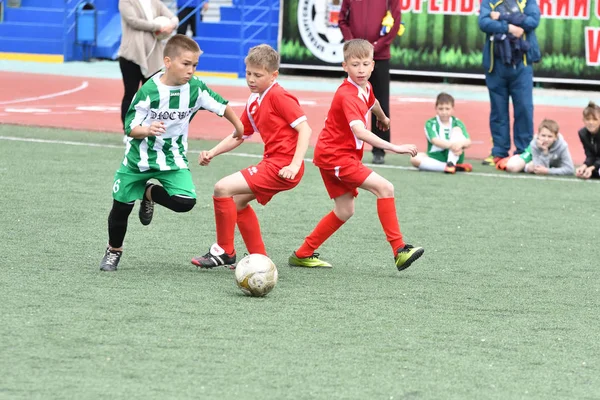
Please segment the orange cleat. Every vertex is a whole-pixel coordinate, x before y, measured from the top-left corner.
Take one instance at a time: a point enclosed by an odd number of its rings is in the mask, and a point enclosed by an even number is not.
[[[444,170],[445,173],[450,174],[455,174],[457,170],[456,166],[451,162],[448,162]]]
[[[501,170],[506,170],[506,168],[508,161],[510,158],[510,156],[509,156],[499,160],[496,164],[496,169]]]
[[[468,163],[460,163],[455,166],[457,172],[472,172],[473,169],[472,164]]]

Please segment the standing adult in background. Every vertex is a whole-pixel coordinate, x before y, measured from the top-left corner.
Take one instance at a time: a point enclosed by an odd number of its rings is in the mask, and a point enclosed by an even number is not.
[[[401,20],[401,13],[399,0],[343,0],[339,17],[339,26],[345,41],[353,39],[364,39],[370,42],[374,47],[374,54],[375,66],[369,80],[372,86],[375,97],[379,102],[384,113],[391,118],[389,109],[390,97],[390,47],[398,32]],[[371,120],[371,131],[380,138],[389,142],[391,129],[385,132],[377,127],[377,119],[372,115]],[[384,164],[385,153],[383,149],[373,147],[373,164]],[[389,10],[394,20],[392,28],[386,34],[386,29],[382,29],[382,21]]]
[[[178,18],[159,0],[119,0],[119,10],[121,15],[122,35],[121,44],[118,52],[119,58],[119,63],[122,74],[124,86],[124,94],[121,106],[121,119],[123,123],[128,109],[139,87],[163,66],[163,54],[164,44],[155,38],[155,33],[172,33],[178,25]],[[159,16],[164,16],[170,19],[172,25],[162,26],[153,20]]]
[[[191,15],[187,20],[183,21],[190,14],[202,3],[202,8],[198,11],[200,14],[200,21],[202,21],[204,12],[208,9],[209,5],[208,0],[177,0],[177,6],[180,10],[178,16],[179,20],[183,22],[179,26],[176,33],[186,35],[188,27],[189,26],[192,32],[192,36],[198,36],[197,26],[196,21],[196,15]]]
[[[482,164],[491,165],[508,156],[511,145],[509,106],[509,96],[512,100],[514,113],[513,139],[516,150],[514,154],[520,154],[527,148],[533,137],[533,63],[538,62],[541,56],[535,32],[540,20],[540,10],[536,0],[501,0],[496,3],[483,0],[478,19],[480,29],[487,34],[483,52],[483,64],[491,104],[490,121],[490,130],[492,135],[493,147],[490,156],[484,160]]]

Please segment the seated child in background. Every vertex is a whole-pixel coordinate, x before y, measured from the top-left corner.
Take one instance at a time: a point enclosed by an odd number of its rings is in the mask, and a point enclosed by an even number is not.
[[[554,120],[544,119],[539,126],[537,133],[524,153],[505,158],[496,164],[498,169],[505,169],[509,172],[520,172],[522,171],[539,175],[572,175],[575,171],[571,156],[566,142],[559,133],[559,126]]]
[[[450,95],[446,93],[440,93],[437,97],[435,107],[437,115],[426,122],[425,128],[428,144],[427,152],[418,154],[411,158],[411,163],[420,170],[444,172],[452,174],[456,172],[472,172],[472,165],[464,162],[464,150],[470,146],[471,142],[465,126],[458,118],[453,117],[454,107],[454,98]]]
[[[581,142],[583,146],[586,157],[584,163],[576,171],[576,177],[583,179],[599,179],[600,161],[600,138],[598,134],[600,127],[600,107],[593,102],[589,102],[588,106],[583,110],[584,124],[584,128],[580,129],[578,133]]]
[[[555,121],[548,119],[544,119],[538,127],[538,133],[532,140],[530,145],[532,156],[532,161],[525,166],[525,172],[540,175],[573,175],[575,170],[571,156],[566,142],[559,133],[559,126]]]

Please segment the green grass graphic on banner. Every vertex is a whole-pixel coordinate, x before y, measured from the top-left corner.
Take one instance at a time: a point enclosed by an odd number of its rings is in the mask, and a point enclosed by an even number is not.
[[[449,1],[435,4],[441,9],[436,13],[428,13],[429,2],[423,0],[420,12],[404,11],[401,18],[406,30],[403,36],[395,38],[391,50],[390,66],[392,70],[406,70],[430,71],[437,73],[458,73],[483,74],[482,53],[485,41],[485,34],[479,30],[477,10],[468,9],[465,14],[459,14],[458,6],[465,3]],[[542,16],[536,33],[542,56],[541,61],[534,65],[534,76],[570,79],[585,79],[600,80],[600,70],[598,66],[593,65],[599,58],[600,44],[600,22],[596,15],[596,2],[600,0],[595,0],[588,3],[576,2],[568,2],[569,7],[552,2],[542,4]],[[283,64],[305,64],[315,67],[337,65],[319,59],[308,49],[301,36],[298,24],[298,12],[306,8],[313,17],[318,18],[317,6],[323,9],[333,0],[292,0],[284,2],[282,36],[280,50]],[[590,28],[593,39],[588,42],[585,34],[586,28]],[[442,9],[444,7],[454,7],[454,10]],[[480,2],[474,1],[477,7]],[[312,21],[316,24],[323,21]]]

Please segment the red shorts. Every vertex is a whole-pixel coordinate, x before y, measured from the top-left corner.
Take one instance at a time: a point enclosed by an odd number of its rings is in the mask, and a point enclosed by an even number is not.
[[[292,189],[298,185],[304,173],[304,162],[295,178],[292,180],[282,178],[278,175],[281,168],[285,166],[289,165],[290,160],[277,160],[263,159],[259,164],[251,166],[240,171],[245,179],[256,198],[259,204],[264,205],[268,203],[276,193]]]
[[[356,161],[352,163],[342,166],[335,167],[334,169],[326,169],[320,168],[320,172],[329,196],[333,199],[350,192],[355,198],[358,194],[358,189],[373,171],[368,168],[360,161]]]

